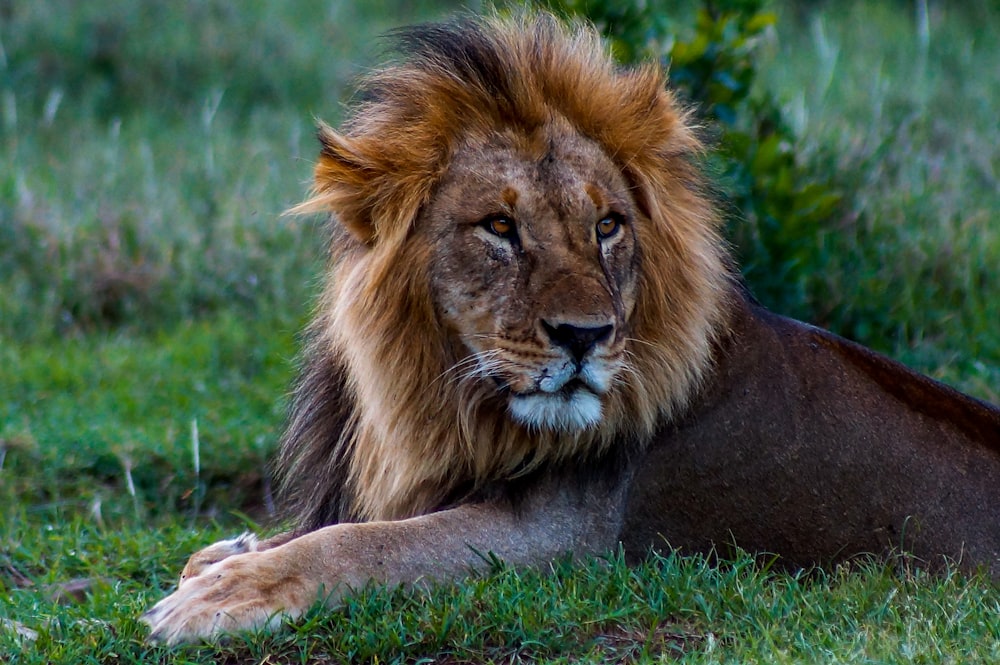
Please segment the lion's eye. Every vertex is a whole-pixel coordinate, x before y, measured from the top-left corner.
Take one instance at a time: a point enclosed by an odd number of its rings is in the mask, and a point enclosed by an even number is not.
[[[516,231],[514,223],[511,219],[504,217],[494,217],[484,220],[483,225],[486,229],[495,235],[503,238],[510,239],[516,238]]]
[[[596,226],[597,235],[599,239],[606,239],[616,234],[620,230],[621,223],[618,217],[611,215],[609,215],[598,222]]]

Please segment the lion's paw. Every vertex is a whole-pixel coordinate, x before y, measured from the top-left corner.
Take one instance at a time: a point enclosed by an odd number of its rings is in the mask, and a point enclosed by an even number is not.
[[[233,539],[219,541],[197,552],[191,556],[181,573],[179,584],[199,575],[208,567],[222,560],[234,555],[257,551],[259,542],[256,536],[250,533],[245,533]]]
[[[141,620],[151,628],[150,640],[171,645],[209,638],[224,633],[277,626],[284,616],[297,617],[309,606],[299,601],[299,597],[304,597],[302,585],[295,580],[276,579],[268,565],[260,565],[261,552],[232,556],[202,569],[196,576],[190,577],[170,595],[159,602],[142,616]]]

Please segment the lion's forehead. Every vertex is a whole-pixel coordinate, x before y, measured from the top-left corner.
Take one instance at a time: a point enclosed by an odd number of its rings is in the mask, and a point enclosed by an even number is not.
[[[527,224],[539,221],[539,213],[551,213],[559,219],[572,219],[615,203],[629,204],[629,189],[623,176],[613,162],[596,143],[576,134],[564,133],[547,138],[545,150],[539,150],[534,144],[526,145],[507,137],[499,136],[463,146],[457,150],[439,188],[439,202],[445,205],[451,203],[472,221],[497,212],[520,212],[527,217],[516,221]]]

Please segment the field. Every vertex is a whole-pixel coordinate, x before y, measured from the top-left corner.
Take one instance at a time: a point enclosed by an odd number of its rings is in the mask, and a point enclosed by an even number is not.
[[[267,525],[273,505],[267,471],[294,371],[298,333],[308,316],[324,257],[321,220],[280,216],[305,194],[314,154],[313,118],[337,122],[352,78],[379,59],[376,35],[395,25],[447,14],[459,3],[382,0],[370,2],[228,3],[215,0],[153,3],[104,0],[82,3],[0,1],[0,661],[13,663],[252,662],[727,662],[962,663],[1000,661],[1000,589],[986,580],[865,561],[832,570],[785,572],[749,555],[714,565],[698,557],[667,556],[630,570],[615,556],[578,567],[559,561],[548,575],[500,568],[465,585],[422,590],[362,589],[339,611],[313,613],[278,633],[172,650],[146,644],[138,615],[171,588],[188,554],[222,536]],[[758,93],[779,99],[801,168],[829,181],[845,198],[836,216],[816,226],[809,257],[770,306],[848,335],[986,400],[1000,402],[1000,93],[1000,6],[987,0],[964,3],[851,1],[777,4],[778,24],[757,44]]]

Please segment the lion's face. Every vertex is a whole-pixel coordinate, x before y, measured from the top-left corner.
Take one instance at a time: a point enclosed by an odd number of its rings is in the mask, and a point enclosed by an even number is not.
[[[602,402],[627,366],[625,352],[629,317],[635,304],[637,251],[636,218],[639,214],[622,174],[596,144],[570,130],[550,129],[531,140],[515,140],[496,135],[484,140],[467,140],[461,146],[415,227],[432,249],[430,284],[435,307],[447,330],[456,338],[460,357],[447,380],[477,379],[490,383],[506,402],[510,416],[528,427],[571,431],[595,426],[602,416]]]

